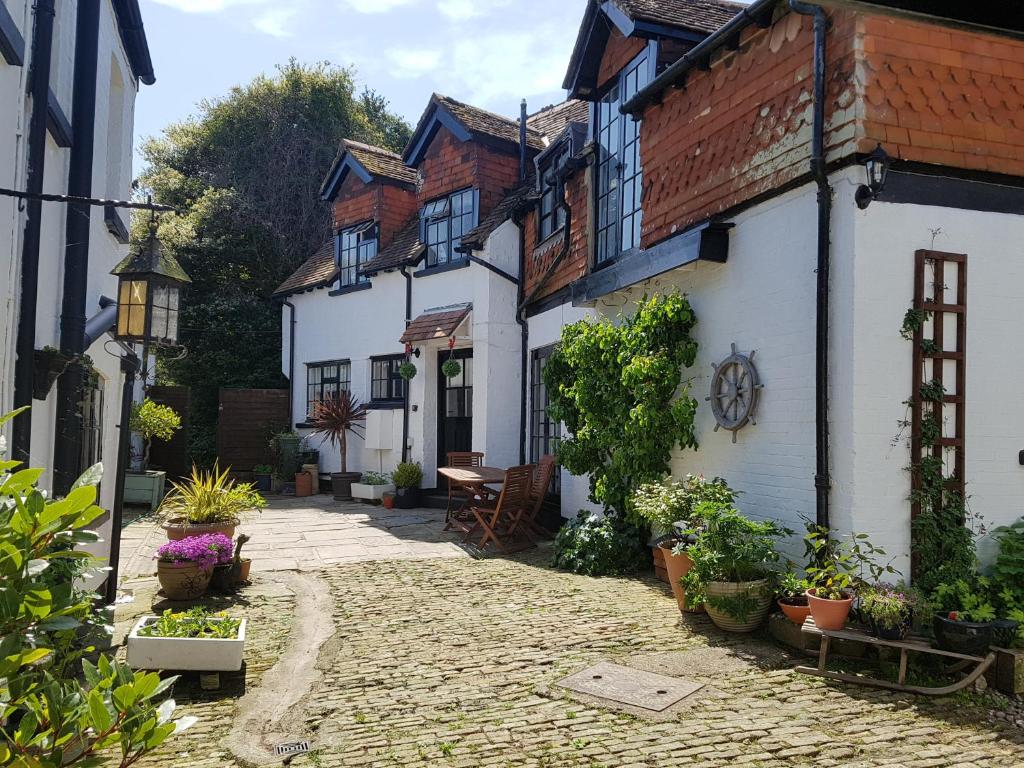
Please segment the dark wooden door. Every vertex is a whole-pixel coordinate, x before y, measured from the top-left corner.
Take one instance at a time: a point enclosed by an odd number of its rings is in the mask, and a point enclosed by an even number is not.
[[[473,358],[471,349],[454,350],[453,357],[461,363],[462,369],[459,375],[451,379],[446,378],[441,371],[441,366],[452,354],[448,351],[439,352],[438,365],[438,467],[447,465],[447,453],[455,451],[473,451],[472,440]],[[437,488],[447,490],[447,484],[444,478],[439,476]]]

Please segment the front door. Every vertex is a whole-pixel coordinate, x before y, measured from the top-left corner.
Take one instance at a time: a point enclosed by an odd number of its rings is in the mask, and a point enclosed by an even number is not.
[[[438,434],[438,467],[447,466],[447,453],[455,451],[472,451],[472,411],[473,365],[472,349],[455,350],[453,354],[447,350],[439,353],[438,364],[438,375],[439,379],[438,402],[439,423]],[[462,368],[460,374],[448,380],[441,371],[442,364],[451,356],[461,364]],[[437,488],[447,490],[447,484],[444,478],[439,476]]]

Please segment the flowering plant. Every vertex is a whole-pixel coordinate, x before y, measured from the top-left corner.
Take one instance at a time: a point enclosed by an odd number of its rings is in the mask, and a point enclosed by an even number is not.
[[[895,586],[887,583],[879,583],[860,593],[860,610],[868,619],[872,620],[880,627],[886,629],[896,629],[908,623],[919,602],[919,597],[915,591],[900,585]]]
[[[218,565],[230,563],[232,559],[232,542],[225,534],[216,533],[186,537],[180,540],[168,542],[158,549],[157,556],[161,561],[177,563],[182,562],[196,562],[202,570],[209,570]]]

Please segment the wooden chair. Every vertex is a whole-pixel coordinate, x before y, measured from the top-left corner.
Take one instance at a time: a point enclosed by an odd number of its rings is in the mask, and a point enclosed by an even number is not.
[[[479,550],[483,550],[489,542],[493,541],[497,549],[503,553],[508,549],[502,537],[508,538],[520,526],[522,518],[532,506],[531,489],[533,483],[534,465],[525,465],[511,468],[507,471],[505,481],[495,507],[472,505],[470,510],[476,521],[475,525],[467,532],[466,541],[478,530],[483,530],[483,536],[476,545]]]
[[[476,492],[470,488],[449,480],[448,485],[449,490],[445,530],[455,527],[460,513],[465,506],[478,498]],[[484,454],[480,452],[448,452],[447,457],[449,467],[478,467],[483,465]],[[455,505],[457,498],[459,503]]]
[[[515,534],[519,528],[527,537],[550,535],[537,521],[553,479],[556,468],[555,458],[550,455],[545,455],[540,458],[533,476],[533,480],[530,493],[531,505],[511,533]]]

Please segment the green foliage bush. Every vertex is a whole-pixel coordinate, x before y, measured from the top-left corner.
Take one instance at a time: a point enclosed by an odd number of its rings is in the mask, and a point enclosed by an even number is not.
[[[599,516],[581,509],[575,519],[562,526],[555,538],[553,566],[575,573],[592,576],[609,576],[635,573],[649,563],[651,552],[642,544],[642,532],[633,525],[613,516]]]
[[[134,672],[126,665],[100,654],[97,664],[82,661],[82,681],[70,673],[66,664],[56,663],[57,648],[86,624],[102,620],[94,612],[93,597],[75,589],[73,583],[52,579],[48,571],[58,561],[90,559],[79,547],[98,540],[88,526],[104,513],[95,503],[102,468],[98,465],[85,472],[64,499],[47,498],[36,486],[43,469],[19,469],[20,462],[5,460],[0,436],[0,713],[0,766],[15,768],[58,768],[75,765],[83,768],[111,764],[126,768],[195,721],[192,717],[172,721],[175,705],[172,699],[156,704],[156,700],[177,678],[162,679],[155,673]],[[0,418],[1,427],[14,414]]]
[[[736,494],[721,477],[708,480],[702,476],[689,474],[681,481],[664,480],[660,482],[644,484],[636,489],[630,499],[630,504],[636,515],[646,521],[654,528],[667,532],[672,530],[676,523],[688,524],[698,506],[706,502],[728,507],[733,504]]]
[[[423,478],[423,474],[422,469],[419,463],[407,462],[403,462],[398,465],[392,476],[392,481],[397,488],[415,488],[419,486]]]
[[[144,443],[143,468],[148,468],[151,443],[154,438],[166,441],[171,440],[176,432],[181,428],[181,418],[171,407],[158,404],[147,397],[142,403],[133,405],[130,420],[130,429],[139,434]]]
[[[683,379],[683,369],[693,365],[698,347],[691,334],[697,319],[687,299],[678,292],[640,301],[633,314],[612,320],[584,321],[563,328],[561,341],[544,369],[544,381],[551,400],[550,416],[566,425],[568,436],[558,448],[559,463],[575,475],[590,475],[591,500],[636,521],[627,503],[632,490],[641,484],[655,482],[669,474],[672,451],[678,446],[697,448],[692,425],[698,402],[689,395],[689,382]]]

